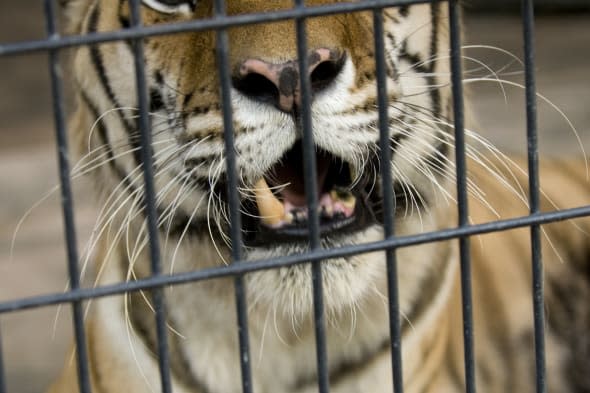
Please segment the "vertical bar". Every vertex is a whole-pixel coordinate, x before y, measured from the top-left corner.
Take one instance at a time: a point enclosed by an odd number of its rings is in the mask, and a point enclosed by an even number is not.
[[[139,114],[139,127],[141,138],[141,156],[144,181],[144,206],[147,216],[151,270],[152,277],[161,275],[161,256],[158,235],[158,220],[156,206],[154,178],[152,150],[152,140],[150,119],[148,115],[149,105],[145,72],[144,52],[142,39],[134,39],[132,42]],[[155,313],[158,357],[161,386],[162,393],[172,393],[171,384],[166,324],[166,311],[163,288],[152,289],[152,300]],[[131,18],[132,26],[138,27],[142,26],[139,0],[130,0]]]
[[[236,158],[235,154],[231,98],[231,82],[229,62],[229,43],[226,29],[219,29],[216,36],[216,52],[221,91],[223,121],[227,180],[227,187],[230,216],[230,230],[232,261],[234,263],[242,260],[242,243],[240,205],[240,199],[238,193],[238,183]],[[241,275],[237,275],[234,281],[238,328],[242,389],[243,393],[251,393],[252,391],[248,320],[246,300],[246,288]],[[214,17],[226,16],[225,0],[214,0]]]
[[[0,393],[6,393],[5,373],[4,370],[3,354],[2,343],[2,332],[0,327]]]
[[[61,192],[61,201],[62,205],[70,286],[71,290],[80,288],[79,278],[77,242],[73,206],[73,200],[70,179],[69,153],[64,111],[62,76],[62,72],[59,62],[59,55],[57,50],[49,50],[49,65],[51,82],[53,110],[57,142]],[[88,360],[86,344],[86,339],[81,301],[72,302],[73,321],[75,336],[79,389],[81,393],[91,393],[88,367]],[[53,0],[44,0],[44,7],[46,22],[46,30],[48,38],[54,40],[60,39],[56,27],[55,5]]]
[[[393,189],[393,180],[391,170],[391,154],[388,105],[383,19],[382,9],[374,9],[373,14],[377,91],[378,97],[379,125],[380,138],[379,143],[382,166],[380,169],[381,173],[383,190],[384,224],[384,235],[386,239],[394,237],[395,231],[394,217],[395,213],[395,199]],[[403,393],[403,386],[401,346],[401,333],[396,251],[389,248],[386,252],[386,261],[388,281],[390,337],[391,343],[391,355],[394,393]]]
[[[536,87],[534,65],[535,56],[534,39],[534,6],[532,0],[522,0],[522,7],[525,65],[526,102],[527,122],[528,167],[529,179],[529,194],[530,214],[537,214],[540,210],[538,148],[537,128]],[[535,335],[535,353],[536,387],[538,393],[546,393],[544,325],[543,265],[541,248],[540,225],[531,225],[532,277],[532,287]]]
[[[296,26],[297,49],[301,90],[301,99],[300,118],[302,130],[303,161],[304,171],[304,184],[308,209],[308,222],[310,247],[311,251],[317,250],[321,247],[320,236],[320,228],[318,210],[318,194],[315,147],[313,139],[313,128],[311,114],[311,85],[308,77],[309,71],[307,42],[306,35],[306,23],[305,18],[299,17],[295,20]],[[329,393],[329,378],[326,342],[322,271],[321,261],[312,262],[312,274],[314,318],[316,343],[316,352],[319,393]],[[294,6],[299,10],[305,9],[304,0],[295,0]]]
[[[464,109],[462,83],[462,60],[460,30],[460,7],[457,0],[449,0],[448,4],[449,10],[451,61],[455,138],[458,212],[458,223],[460,227],[468,226],[468,200],[466,176],[466,162],[464,128]],[[466,391],[472,393],[476,392],[475,383],[475,367],[473,333],[472,297],[471,280],[470,242],[468,237],[461,237],[459,241],[460,249],[462,308],[464,333],[464,354]]]

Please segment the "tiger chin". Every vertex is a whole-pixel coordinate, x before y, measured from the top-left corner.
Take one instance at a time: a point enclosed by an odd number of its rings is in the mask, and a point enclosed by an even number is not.
[[[384,8],[385,48],[391,163],[380,162],[374,39],[370,11],[308,19],[309,75],[299,73],[294,21],[229,28],[232,113],[238,174],[244,262],[307,252],[308,216],[302,169],[301,78],[309,78],[312,94],[311,113],[316,150],[319,228],[322,248],[342,247],[382,240],[384,213],[380,170],[389,164],[394,178],[396,235],[410,235],[453,227],[457,223],[451,94],[450,89],[448,19],[446,3]],[[176,273],[223,266],[231,261],[222,120],[214,32],[192,32],[144,39],[160,244],[164,273]],[[73,58],[73,74],[78,106],[69,126],[81,156],[80,173],[88,173],[96,186],[100,213],[90,245],[98,286],[149,277],[150,264],[143,198],[137,102],[132,47],[127,41],[76,48]],[[534,363],[529,232],[528,228],[471,237],[476,382],[482,392],[534,392]],[[397,249],[405,392],[464,392],[462,326],[458,247],[456,239]],[[322,261],[329,379],[332,393],[392,392],[386,263],[383,251]],[[245,274],[253,391],[272,393],[314,392],[317,388],[311,268],[308,263]],[[165,288],[172,387],[176,393],[225,393],[242,391],[233,278],[221,278]],[[587,302],[590,297],[590,220],[586,218],[543,226],[543,257],[545,262],[547,377],[550,392],[590,392],[590,313]],[[160,391],[154,315],[149,292],[93,300],[86,323],[87,343],[92,392],[99,393]],[[469,162],[470,223],[481,223],[528,214],[526,163],[503,155],[468,132]],[[543,210],[588,204],[590,196],[584,161],[574,162],[542,163]],[[121,29],[132,25],[126,0],[74,0],[65,3],[71,30],[82,34]],[[211,0],[144,0],[140,11],[144,25],[208,18],[214,12]],[[228,0],[226,13],[233,15],[290,9],[292,1]],[[67,361],[63,372],[50,389],[49,393],[77,393],[76,366]],[[309,7],[337,1],[312,0]]]

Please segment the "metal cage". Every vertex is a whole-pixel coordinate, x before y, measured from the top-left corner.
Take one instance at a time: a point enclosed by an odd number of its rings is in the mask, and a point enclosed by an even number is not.
[[[61,191],[66,237],[67,259],[71,289],[64,293],[54,293],[0,303],[0,314],[57,304],[71,304],[73,314],[80,392],[90,393],[82,304],[84,300],[142,290],[152,291],[155,305],[162,392],[171,392],[168,352],[165,328],[166,311],[161,290],[167,286],[222,277],[233,277],[235,282],[241,369],[243,393],[252,393],[246,305],[242,277],[246,273],[308,262],[312,264],[316,344],[319,392],[329,392],[323,301],[321,260],[376,251],[386,251],[388,272],[391,349],[395,393],[403,393],[400,326],[396,269],[396,250],[408,246],[457,238],[460,243],[461,279],[463,310],[466,392],[475,392],[475,385],[469,236],[530,226],[533,278],[531,293],[534,309],[537,392],[546,392],[545,369],[542,258],[540,247],[540,225],[590,215],[590,206],[540,214],[539,205],[538,160],[533,35],[533,0],[522,0],[522,14],[525,55],[527,126],[530,192],[530,215],[478,225],[468,223],[461,50],[458,0],[443,1],[450,14],[452,87],[455,124],[459,221],[456,227],[445,230],[408,236],[396,236],[394,232],[391,175],[388,165],[383,168],[385,240],[333,249],[320,249],[318,213],[312,214],[310,221],[309,253],[243,263],[241,246],[232,247],[232,265],[172,275],[162,274],[157,231],[152,165],[149,147],[151,142],[142,41],[144,37],[191,31],[215,30],[217,37],[217,59],[220,69],[225,146],[227,165],[232,244],[241,245],[239,198],[237,194],[236,159],[233,147],[232,112],[230,104],[231,84],[228,66],[228,43],[226,29],[235,26],[288,19],[296,21],[299,65],[304,75],[307,69],[306,59],[305,20],[309,17],[365,10],[373,11],[377,69],[380,141],[382,147],[387,145],[388,125],[386,108],[384,52],[382,8],[432,2],[438,0],[371,0],[338,3],[310,8],[305,6],[303,0],[295,0],[292,9],[267,13],[232,16],[226,16],[224,0],[215,0],[214,16],[209,19],[147,27],[143,27],[139,15],[140,0],[130,0],[133,24],[124,30],[78,36],[61,36],[56,29],[56,3],[52,0],[45,0],[47,37],[41,40],[0,44],[0,57],[18,55],[36,51],[49,52],[53,104],[60,173]],[[79,283],[78,256],[69,173],[70,169],[64,112],[64,101],[59,56],[61,50],[73,46],[87,45],[128,39],[133,44],[142,142],[142,155],[146,197],[152,277],[95,288],[82,288]],[[313,149],[309,82],[302,82],[302,107],[305,186],[307,190],[307,202],[312,212],[317,212],[315,157]],[[7,393],[3,375],[2,351],[0,346],[0,393]],[[388,148],[380,148],[381,160],[388,162],[390,153]]]

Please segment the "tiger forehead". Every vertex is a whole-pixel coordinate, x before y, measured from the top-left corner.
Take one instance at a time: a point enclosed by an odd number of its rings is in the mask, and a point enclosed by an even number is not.
[[[347,52],[355,65],[360,66],[366,59],[371,57],[372,47],[372,16],[370,12],[355,12],[357,13],[338,14],[306,19],[306,42],[309,49],[327,48],[342,52]],[[272,63],[281,63],[297,58],[296,22],[291,20],[271,23],[260,23],[235,27],[228,29],[230,48],[230,62],[235,65],[247,59],[255,58]],[[199,59],[215,57],[213,53],[215,46],[214,32],[206,31],[169,36],[152,37],[148,39],[153,44],[148,46],[161,61],[168,63],[164,59],[173,59],[177,53],[182,52],[181,58],[195,71],[213,66],[209,60],[205,66]],[[227,1],[227,14],[232,15],[270,12],[293,9],[293,0],[276,0],[270,1],[244,0],[239,1]],[[186,20],[195,20],[207,18],[212,15],[212,1],[199,1],[193,15],[165,15],[143,6],[142,18],[145,25],[149,25]],[[118,2],[119,19],[129,19],[129,10],[128,1]],[[313,0],[305,2],[308,7],[338,3],[338,1]],[[160,64],[164,68],[170,68],[170,62],[167,66]]]
[[[285,22],[261,24],[234,28],[229,30],[231,56],[235,61],[253,57],[271,62],[281,62],[291,60],[297,57],[297,50],[296,29],[294,20]],[[309,19],[306,24],[307,47],[311,49],[327,48],[340,50],[366,46],[368,37],[373,33],[368,28],[361,28],[361,24],[351,15],[335,15],[319,18]],[[356,15],[357,19],[362,15]]]
[[[216,99],[217,70],[215,50],[216,31],[206,31],[149,37],[145,39],[146,49],[145,53],[148,69],[160,69],[166,84],[172,84],[183,92],[199,93],[187,101],[192,105],[203,106]],[[305,25],[307,46],[312,53],[315,49],[326,48],[338,53],[344,53],[353,65],[357,87],[372,79],[374,73],[372,11],[336,14],[306,19]],[[277,22],[265,22],[228,28],[230,63],[231,70],[239,69],[239,65],[251,58],[275,64],[280,64],[297,59],[296,23],[293,19]],[[199,0],[193,13],[164,14],[146,6],[141,7],[143,25],[153,25],[211,18],[213,0]],[[129,23],[130,15],[129,2],[120,0],[101,0],[99,30],[119,29]],[[294,8],[292,0],[261,1],[257,0],[226,0],[228,15],[248,14],[255,13],[262,14],[274,11],[282,11]],[[308,0],[305,6],[312,7],[342,2],[322,0]],[[385,9],[387,17],[404,18],[399,7]]]
[[[245,57],[255,57],[267,60],[288,60],[296,57],[296,22],[291,20],[276,22],[265,22],[235,27],[228,29],[231,46],[231,55],[236,58]],[[367,44],[367,37],[371,37],[372,31],[371,14],[367,12],[359,12],[351,14],[337,14],[307,19],[305,24],[307,44],[309,48],[315,48],[326,47],[331,48],[361,46]],[[247,1],[227,1],[227,15],[260,14],[276,11],[282,11],[294,8],[292,0],[282,0],[264,1],[251,0]],[[155,24],[163,22],[172,22],[179,19],[191,18],[196,20],[212,17],[211,1],[200,1],[191,17],[179,15],[173,17],[165,16],[153,11],[145,10],[145,24]],[[337,1],[325,1],[315,0],[306,2],[307,7],[337,3]]]
[[[265,61],[277,62],[290,60],[296,57],[297,50],[295,20],[270,23],[266,22],[229,28],[232,60],[256,57]],[[320,48],[345,49],[367,52],[363,49],[371,47],[372,27],[372,12],[364,12],[344,13],[306,19],[306,32],[307,44],[310,49]],[[275,0],[271,1],[253,0],[227,0],[226,5],[228,15],[258,14],[293,9],[293,0]],[[166,15],[147,7],[142,7],[142,21],[146,25],[210,18],[213,14],[213,0],[198,0],[193,15],[182,14]],[[101,0],[119,10],[119,20],[130,20],[129,2],[120,0]],[[313,7],[344,2],[331,0],[307,0],[306,7]],[[399,17],[404,14],[399,7],[387,8],[387,14]],[[180,39],[175,42],[182,46],[190,43],[186,40]],[[117,18],[109,18],[112,24]]]
[[[257,13],[262,14],[275,11],[283,11],[295,8],[292,0],[226,0],[226,13],[231,16],[235,15],[252,14]],[[198,19],[209,18],[213,16],[213,0],[198,0],[192,16],[181,13],[165,15],[146,6],[142,7],[142,22],[146,24],[169,23],[181,20]],[[323,23],[317,24],[324,26],[326,30],[334,26],[330,19],[337,23],[344,24],[348,23],[352,20],[362,19],[370,16],[371,12],[367,11],[363,12],[362,11],[349,14],[336,14],[332,16],[324,16],[307,19],[308,29],[311,22],[320,19]],[[129,2],[121,0],[99,0],[101,10],[118,10],[121,17],[130,18]],[[323,0],[308,0],[304,3],[306,7],[313,7],[338,3],[346,3],[345,1]],[[407,16],[407,6],[388,8],[388,14],[393,14],[397,17],[403,17]],[[339,17],[344,15],[355,15],[351,19]],[[366,25],[371,20],[366,20],[362,25]],[[91,2],[89,0],[86,4],[90,6]],[[349,30],[355,26],[347,26]]]
[[[271,12],[284,11],[295,8],[293,0],[274,0],[270,1],[252,0],[230,0],[226,2],[226,14],[230,16],[249,14],[262,14]],[[210,18],[214,15],[213,6],[213,0],[197,0],[195,8],[191,15],[181,13],[165,15],[148,7],[143,7],[143,22],[147,24],[185,19],[197,19]],[[109,8],[117,8],[125,15],[129,16],[129,2],[120,0],[100,0],[102,9]],[[338,3],[344,3],[344,1],[314,0],[308,0],[305,4],[306,7],[313,7]],[[321,19],[325,20],[327,16],[322,16]],[[315,18],[310,18],[307,20],[312,20]]]

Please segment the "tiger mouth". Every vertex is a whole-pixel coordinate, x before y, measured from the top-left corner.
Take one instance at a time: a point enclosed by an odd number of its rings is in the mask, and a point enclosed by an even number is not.
[[[305,192],[302,155],[303,151],[300,140],[262,177],[256,183],[253,190],[253,198],[244,203],[242,216],[244,239],[246,245],[253,246],[307,241],[310,233],[310,213]],[[377,222],[373,208],[375,204],[374,182],[375,176],[365,171],[357,176],[352,165],[338,157],[323,150],[316,150],[316,168],[319,227],[321,237],[350,233],[362,230]]]

